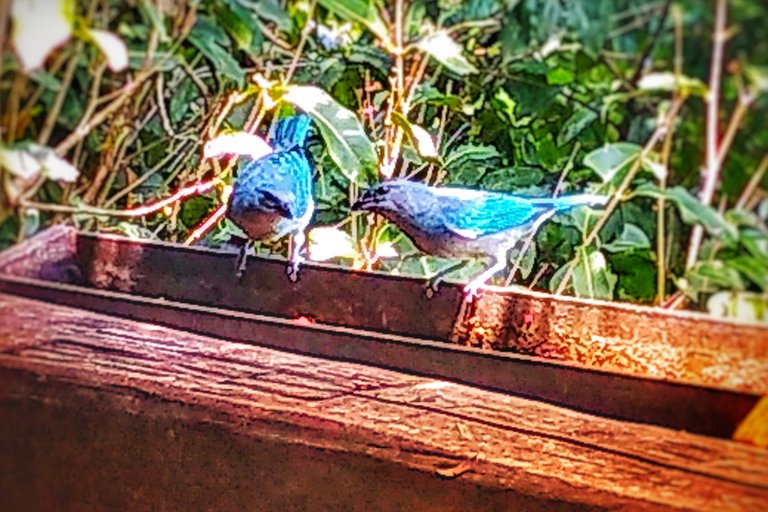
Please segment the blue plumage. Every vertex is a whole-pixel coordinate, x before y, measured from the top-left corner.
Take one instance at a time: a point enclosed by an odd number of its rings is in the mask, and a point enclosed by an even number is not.
[[[506,255],[526,234],[538,229],[539,225],[556,213],[581,205],[593,204],[601,205],[608,201],[606,197],[587,194],[568,196],[557,198],[526,198],[504,193],[446,187],[431,187],[420,183],[404,180],[394,180],[377,185],[367,190],[352,209],[377,212],[396,224],[409,236],[420,250],[434,256],[464,259],[476,257],[490,257],[493,261],[492,266],[472,280],[465,290],[471,295],[495,274],[506,266]]]
[[[293,236],[293,244],[288,271],[292,279],[296,279],[299,266],[302,261],[301,251],[305,242],[305,232],[314,211],[311,163],[304,148],[310,126],[310,118],[304,114],[280,119],[276,124],[271,138],[273,153],[259,159],[245,162],[240,165],[239,174],[234,184],[227,215],[246,232],[252,240],[274,240],[289,234]]]

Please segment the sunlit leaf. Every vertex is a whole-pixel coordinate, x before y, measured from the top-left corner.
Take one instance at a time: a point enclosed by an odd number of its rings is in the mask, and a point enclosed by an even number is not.
[[[446,31],[441,30],[427,36],[418,43],[418,47],[433,57],[446,67],[457,74],[462,75],[479,72],[464,56],[462,46],[455,42]]]
[[[395,123],[403,128],[409,137],[416,151],[420,157],[429,160],[437,160],[439,156],[435,143],[432,137],[425,129],[418,125],[410,122],[403,116],[397,112],[393,112],[392,118]]]
[[[713,294],[707,302],[707,308],[710,314],[722,318],[728,318],[743,321],[763,322],[768,319],[768,295],[742,291],[736,292],[724,291]]]
[[[396,248],[392,242],[382,242],[377,245],[376,250],[376,254],[380,259],[395,258],[399,257],[399,253]]]
[[[643,169],[648,171],[652,173],[657,179],[661,181],[666,180],[668,173],[667,167],[663,164],[649,157],[643,159],[641,164]]]
[[[768,91],[768,66],[745,65],[745,74],[757,90],[757,91],[764,92]]]
[[[656,90],[667,91],[672,91],[677,90],[687,94],[691,94],[701,96],[705,96],[707,92],[707,86],[699,79],[686,76],[677,76],[671,72],[655,72],[647,74],[640,79],[637,84],[639,89],[652,91]]]
[[[80,174],[74,166],[64,159],[56,155],[51,148],[32,143],[26,143],[12,148],[0,148],[0,164],[12,174],[23,179],[32,179],[41,174],[49,179],[56,181],[74,182]]]
[[[369,0],[319,0],[319,3],[332,12],[346,19],[359,22],[365,25],[369,30],[383,41],[389,42],[389,34],[386,25],[380,16],[373,2]]]
[[[272,149],[268,143],[261,137],[247,132],[232,132],[218,135],[205,143],[203,153],[204,158],[213,158],[225,155],[236,155],[247,156],[254,159],[259,159],[271,153]]]
[[[626,170],[639,156],[643,149],[638,145],[630,143],[612,143],[592,151],[584,157],[583,164],[597,173],[604,182],[610,182],[622,171]]]
[[[112,71],[117,72],[125,70],[128,66],[129,59],[127,46],[118,36],[110,32],[101,30],[89,29],[88,34],[99,48],[106,58],[108,66]]]
[[[354,241],[349,234],[335,227],[317,227],[309,230],[308,237],[309,246],[308,253],[309,259],[316,261],[325,261],[334,258],[355,258],[357,254]]]
[[[5,148],[0,148],[0,165],[13,175],[25,179],[31,179],[36,177],[40,172],[42,168],[41,162],[26,150]]]
[[[287,87],[282,99],[294,105],[308,114],[314,119],[326,144],[329,154],[340,169],[350,180],[355,180],[362,172],[374,170],[379,162],[373,145],[367,136],[362,126],[353,113],[340,105],[327,93],[321,89],[313,86],[303,86],[293,85]]]
[[[51,150],[47,148],[44,156],[41,161],[44,175],[49,179],[56,181],[71,182],[75,182],[79,174],[79,170],[66,160],[58,156]]]
[[[25,72],[30,72],[42,66],[47,56],[53,49],[67,41],[72,33],[72,21],[74,17],[74,0],[13,0],[11,4],[11,14],[13,18],[13,42],[20,61]]]
[[[627,250],[642,249],[646,249],[650,248],[651,244],[649,239],[645,232],[637,226],[630,223],[623,224],[623,229],[620,235],[610,243],[602,246],[603,249],[609,252],[618,252]]]

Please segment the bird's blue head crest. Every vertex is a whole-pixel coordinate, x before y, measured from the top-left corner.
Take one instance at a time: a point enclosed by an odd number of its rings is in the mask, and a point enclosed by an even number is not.
[[[421,183],[404,180],[393,180],[378,184],[369,188],[363,192],[356,203],[352,207],[352,211],[370,211],[375,212],[398,211],[408,210],[415,199],[417,202],[420,195],[429,195],[427,186]]]

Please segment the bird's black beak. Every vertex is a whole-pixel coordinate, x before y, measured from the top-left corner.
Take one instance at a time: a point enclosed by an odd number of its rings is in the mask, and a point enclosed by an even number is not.
[[[351,207],[351,211],[370,211],[371,201],[364,196],[357,200]]]

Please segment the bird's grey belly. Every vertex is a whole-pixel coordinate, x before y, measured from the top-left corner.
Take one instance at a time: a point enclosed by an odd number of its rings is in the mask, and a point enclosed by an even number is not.
[[[507,231],[473,239],[464,238],[450,231],[444,231],[437,233],[428,233],[415,227],[407,230],[407,232],[417,248],[424,252],[438,257],[455,258],[466,258],[488,256],[494,256],[500,249],[508,249],[514,246],[522,234],[516,231]]]

